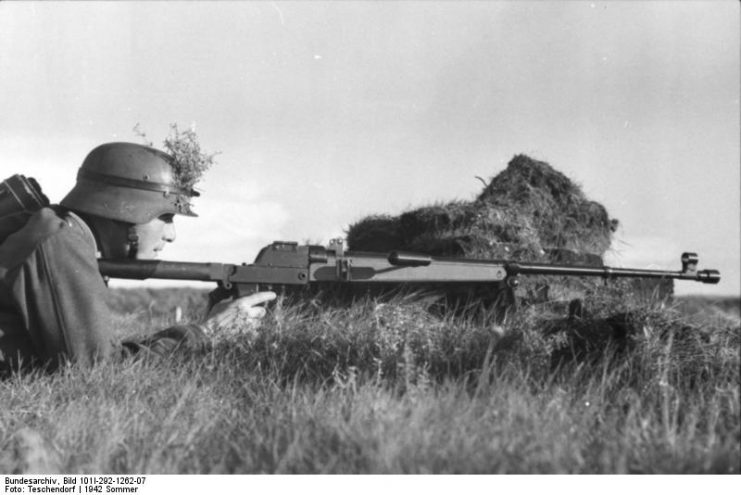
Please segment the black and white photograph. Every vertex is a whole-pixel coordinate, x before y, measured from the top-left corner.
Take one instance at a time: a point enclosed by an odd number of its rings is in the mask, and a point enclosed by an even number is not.
[[[594,491],[595,477],[538,475],[600,475],[600,491],[720,489],[741,473],[741,8],[738,1],[414,1],[0,1],[0,469],[5,493],[330,492],[502,490]]]

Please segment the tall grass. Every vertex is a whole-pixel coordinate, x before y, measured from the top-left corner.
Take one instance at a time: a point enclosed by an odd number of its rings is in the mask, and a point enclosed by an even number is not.
[[[741,331],[736,317],[698,317],[697,307],[688,315],[681,306],[635,305],[603,300],[590,301],[591,314],[571,319],[542,307],[529,307],[502,322],[493,315],[434,316],[413,299],[382,303],[369,299],[346,308],[276,305],[255,339],[235,337],[219,340],[209,355],[176,354],[167,359],[105,363],[88,370],[71,366],[51,375],[36,373],[14,376],[0,383],[0,449],[0,472],[20,470],[13,452],[15,433],[25,426],[41,433],[64,472],[161,473],[738,473],[741,468],[740,363]],[[172,324],[171,307],[155,302],[156,309],[120,315],[120,332],[127,334],[145,333],[151,326]],[[202,309],[196,297],[182,313],[194,317]],[[165,291],[156,301],[178,301]]]

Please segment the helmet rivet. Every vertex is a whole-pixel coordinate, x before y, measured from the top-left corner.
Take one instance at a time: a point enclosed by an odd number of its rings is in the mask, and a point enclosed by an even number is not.
[[[143,178],[143,180],[149,180],[150,176],[148,175],[144,175]]]

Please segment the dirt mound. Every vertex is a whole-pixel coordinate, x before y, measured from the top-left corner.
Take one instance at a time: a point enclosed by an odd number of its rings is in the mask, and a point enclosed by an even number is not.
[[[577,184],[545,162],[534,160],[524,155],[517,155],[509,163],[506,169],[494,177],[474,201],[455,201],[415,209],[396,216],[382,215],[370,216],[350,226],[347,235],[348,247],[353,250],[370,251],[411,250],[439,256],[455,256],[476,259],[508,258],[524,261],[561,261],[565,251],[582,255],[593,263],[609,248],[617,220],[610,219],[604,206],[587,198]]]

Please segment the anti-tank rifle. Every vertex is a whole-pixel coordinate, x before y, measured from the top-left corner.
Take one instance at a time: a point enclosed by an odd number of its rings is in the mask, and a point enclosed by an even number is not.
[[[531,263],[503,260],[475,260],[435,257],[421,254],[396,251],[389,253],[377,253],[345,251],[341,240],[335,240],[327,247],[286,242],[275,242],[263,248],[252,264],[195,263],[152,260],[99,260],[100,272],[106,277],[133,279],[146,279],[150,278],[217,282],[217,288],[211,295],[211,304],[229,297],[247,295],[258,291],[282,288],[331,285],[351,288],[360,287],[406,286],[413,287],[443,287],[504,284],[514,288],[520,275],[599,277],[606,279],[627,278],[699,281],[703,283],[716,284],[721,280],[718,270],[697,270],[698,256],[693,253],[682,253],[682,271],[648,270],[562,264]],[[0,182],[0,219],[6,219],[19,212],[33,212],[49,203],[35,180],[18,174]],[[7,222],[6,231],[0,230],[0,240],[22,225]]]
[[[630,278],[698,281],[707,284],[718,284],[721,274],[716,270],[697,270],[698,256],[693,253],[683,253],[681,257],[682,270],[675,271],[523,262],[503,260],[477,260],[435,257],[422,254],[397,251],[381,253],[345,251],[341,240],[334,240],[326,247],[314,245],[302,245],[292,242],[275,242],[263,248],[252,264],[199,263],[152,260],[99,260],[100,272],[106,277],[132,279],[166,279],[217,282],[217,288],[211,295],[211,304],[233,296],[239,297],[263,290],[279,290],[283,288],[346,286],[350,288],[396,286],[415,288],[504,284],[515,288],[519,276],[537,275],[556,276],[599,277],[606,279]]]

